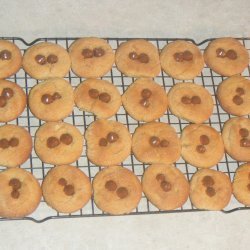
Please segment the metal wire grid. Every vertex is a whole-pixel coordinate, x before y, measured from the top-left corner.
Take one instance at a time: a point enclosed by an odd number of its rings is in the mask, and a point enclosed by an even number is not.
[[[212,95],[214,102],[214,108],[212,116],[205,124],[208,124],[221,132],[224,122],[232,116],[222,110],[215,95],[218,84],[225,78],[217,74],[207,67],[205,67],[200,75],[194,79],[194,82],[205,87]],[[48,206],[43,199],[35,212],[29,216],[18,220],[29,220],[40,223],[50,219],[88,217],[109,216],[97,208],[92,199],[87,205],[76,213],[68,214],[62,214],[57,212]],[[195,208],[189,200],[179,209],[168,211],[161,211],[151,204],[143,194],[141,201],[138,206],[130,215],[151,214],[187,212],[203,211]],[[31,172],[41,183],[46,174],[53,166],[40,161],[33,148],[30,158],[20,167]],[[3,37],[0,39],[5,39],[15,43],[24,53],[27,48],[32,45],[42,41],[47,41],[58,44],[68,49],[71,43],[78,38],[40,38],[28,43],[22,39],[14,37],[12,38]],[[22,114],[15,120],[9,123],[25,127],[30,133],[34,143],[34,136],[36,131],[44,122],[34,117],[27,107]],[[90,113],[80,111],[75,107],[71,115],[63,121],[73,124],[83,133],[87,128],[95,119],[94,115]],[[135,79],[121,74],[114,65],[109,73],[101,78],[112,82],[122,94]],[[86,156],[86,145],[84,141],[83,154],[76,162],[72,164],[80,169],[92,180],[95,175],[101,168],[89,162]],[[225,154],[222,160],[213,169],[219,170],[226,173],[232,181],[237,168],[241,163],[232,159],[229,155]],[[22,68],[17,74],[7,79],[13,81],[20,85],[25,91],[27,95],[32,87],[40,82],[27,75]],[[126,113],[122,106],[116,115],[110,119],[121,122],[127,126],[131,134],[142,123],[135,120]],[[141,179],[147,165],[140,162],[131,154],[121,165],[131,170]],[[159,121],[168,123],[174,127],[179,135],[183,129],[189,123],[176,117],[168,110]],[[153,79],[162,86],[167,92],[177,82],[181,82],[170,77],[161,71],[160,75]],[[175,166],[182,171],[189,181],[192,176],[198,169],[188,164],[181,158],[176,162]],[[222,212],[229,213],[237,210],[250,209],[237,202],[233,196],[231,202]],[[177,40],[177,38],[167,39],[161,39],[149,38],[148,40],[154,44],[160,51],[164,46],[170,42]],[[71,70],[65,78],[75,87],[85,79],[77,77]],[[129,40],[128,38],[106,38],[107,41],[115,51],[120,43]],[[212,39],[208,39],[198,43],[191,39],[180,39],[192,42],[200,47],[202,51]],[[250,38],[237,38],[249,51],[250,49]],[[246,77],[250,77],[250,66],[241,74]],[[6,168],[0,167],[0,172]],[[0,220],[9,220],[5,218],[0,218]]]

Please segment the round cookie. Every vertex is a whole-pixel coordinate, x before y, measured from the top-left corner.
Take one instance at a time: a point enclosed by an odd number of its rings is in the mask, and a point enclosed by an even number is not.
[[[32,113],[38,118],[45,121],[57,121],[61,120],[65,118],[72,112],[74,105],[74,100],[73,89],[69,82],[68,82],[62,78],[51,78],[34,86],[31,90],[29,94],[29,107]]]
[[[142,189],[141,184],[138,178],[134,173],[127,169],[119,166],[111,166],[113,167],[106,168],[101,171],[95,176],[93,181],[94,201],[98,208],[107,213],[115,215],[126,214],[130,213],[134,209],[136,208],[141,198],[142,194]]]
[[[176,83],[170,90],[168,94],[169,107],[172,113],[178,117],[193,123],[202,123],[208,119],[212,115],[213,109],[213,101],[212,97],[208,91],[203,87],[194,83]]]
[[[193,79],[200,74],[204,66],[204,60],[201,52],[197,46],[192,43],[187,41],[178,40],[168,44],[163,48],[161,52],[160,57],[161,66],[165,73],[172,77],[176,79],[183,80],[189,80]]]
[[[23,128],[16,125],[7,124],[7,125],[0,126],[0,164],[1,166],[10,167],[16,167],[24,163],[29,157],[31,153],[32,149],[32,140],[31,136],[26,129]]]
[[[144,163],[159,163],[170,164],[176,162],[180,158],[181,150],[181,144],[179,139],[174,128],[167,124],[159,122],[150,122],[136,128],[135,132],[132,138],[132,150],[136,158],[140,161]]]
[[[134,39],[126,42],[121,43],[116,52],[115,59],[116,65],[119,71],[128,76],[135,77],[153,77],[157,76],[160,72],[160,63],[158,50],[152,43],[142,39]]]
[[[89,160],[93,163],[100,166],[109,166],[119,164],[127,158],[131,152],[131,136],[127,128],[121,123],[114,121],[112,121],[101,119],[90,124],[85,133],[85,137],[87,144],[87,155]]]
[[[233,187],[233,193],[236,199],[241,203],[247,206],[250,206],[250,163],[246,163],[238,167],[234,176]]]
[[[96,78],[101,77],[108,73],[111,69],[115,59],[115,56],[111,47],[107,42],[103,39],[92,37],[84,38],[79,39],[72,43],[69,49],[69,53],[71,58],[72,64],[72,70],[76,75],[80,77],[91,78]]]
[[[8,122],[13,120],[17,118],[24,110],[26,106],[26,95],[22,88],[16,84],[16,83],[5,80],[0,80],[0,122]]]
[[[181,154],[184,160],[190,164],[196,167],[201,168],[209,168],[217,164],[222,158],[224,154],[224,146],[222,138],[220,134],[213,128],[209,126],[201,124],[192,124],[187,126],[186,126],[182,132],[181,139],[181,145],[182,147]]]
[[[130,116],[137,120],[149,122],[157,119],[164,115],[165,111],[167,110],[168,104],[167,96],[165,91],[162,87],[152,80],[146,78],[142,78],[137,80],[132,84],[128,88],[125,92],[122,97],[123,106]]]
[[[250,114],[250,80],[247,79],[239,75],[235,75],[228,78],[219,84],[217,91],[217,97],[219,101],[221,106],[227,113],[239,116],[247,115]]]
[[[22,63],[22,55],[20,49],[13,43],[6,40],[0,40],[0,79],[7,78],[14,74],[18,72],[21,67]]]
[[[24,53],[23,60],[23,67],[26,72],[32,77],[36,79],[42,80],[47,79],[53,77],[64,77],[68,73],[70,69],[71,63],[70,57],[68,53],[62,46],[48,42],[42,42],[32,46]]]
[[[119,109],[121,105],[121,97],[119,92],[117,88],[111,83],[105,80],[93,79],[87,79],[77,86],[74,92],[74,98],[76,106],[81,110],[94,113],[98,117],[96,118],[101,118],[105,119],[110,117],[116,114]]]
[[[64,122],[49,122],[44,124],[36,130],[35,141],[35,150],[38,156],[43,162],[51,164],[58,165],[68,164],[73,162],[77,160],[81,155],[83,148],[83,137],[78,129],[72,125]]]
[[[49,171],[42,183],[42,188],[43,196],[47,204],[57,211],[61,213],[72,213],[77,211],[87,204],[91,197],[92,190],[91,189],[91,184],[89,179],[82,171],[75,167],[67,165],[61,165],[53,168]]]
[[[143,175],[142,181],[142,185],[143,191],[148,199],[158,208],[162,210],[173,210],[180,207],[187,201],[189,194],[189,183],[180,170],[171,165],[161,164],[153,164],[146,169]]]
[[[190,184],[190,198],[192,203],[195,207],[199,209],[214,210],[221,210],[228,205],[231,198],[232,190],[232,186],[229,177],[225,173],[218,171],[210,169],[202,169],[195,173],[192,177]]]
[[[39,183],[31,173],[23,169],[18,168],[9,169],[4,171],[0,173],[0,216],[10,218],[21,218],[26,216],[30,214],[35,211],[38,206],[40,202],[42,193]]]
[[[221,75],[226,76],[230,76],[241,73],[247,67],[249,63],[249,55],[247,49],[237,40],[233,38],[220,38],[214,40],[210,42],[204,52],[204,59],[206,64],[215,72]]]
[[[232,118],[227,121],[224,125],[222,133],[222,137],[223,139],[226,152],[234,159],[238,161],[250,161],[250,119],[242,117],[238,117],[236,118]]]

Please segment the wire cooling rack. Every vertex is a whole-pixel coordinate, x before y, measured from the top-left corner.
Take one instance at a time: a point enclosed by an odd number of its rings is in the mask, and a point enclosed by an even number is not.
[[[205,67],[200,75],[194,79],[194,82],[205,87],[212,95],[214,102],[214,108],[213,113],[209,120],[204,123],[214,127],[217,131],[221,132],[225,121],[229,119],[232,115],[227,114],[219,105],[215,95],[218,84],[225,78],[217,74],[210,69]],[[42,200],[36,211],[28,217],[23,218],[20,220],[29,220],[40,223],[50,219],[88,217],[109,216],[97,208],[92,199],[83,209],[71,214],[62,214],[57,212],[51,208]],[[195,208],[189,200],[180,208],[172,211],[161,211],[151,204],[143,194],[141,201],[138,206],[130,215],[190,212],[203,211]],[[53,166],[40,161],[33,148],[31,156],[21,167],[31,172],[41,183],[46,174]],[[5,39],[15,43],[24,53],[27,48],[32,45],[42,41],[46,41],[59,44],[67,50],[72,42],[78,38],[40,38],[29,43],[21,38],[11,37],[2,37],[1,39]],[[34,117],[27,107],[22,114],[15,120],[8,123],[19,125],[25,127],[30,133],[34,143],[34,136],[36,131],[44,122]],[[95,119],[94,115],[90,113],[80,111],[75,107],[71,115],[63,121],[73,124],[83,133],[86,129]],[[135,79],[121,74],[114,65],[109,73],[101,78],[111,82],[117,87],[122,94]],[[83,154],[73,165],[81,169],[91,180],[101,168],[89,162],[86,156],[86,144],[84,143]],[[226,173],[232,181],[237,168],[241,163],[232,159],[229,155],[225,154],[223,159],[213,168]],[[40,82],[27,75],[22,68],[17,74],[7,79],[13,81],[20,85],[25,91],[27,95],[32,87]],[[121,122],[127,126],[131,134],[140,123],[129,116],[122,107],[121,107],[116,115],[110,119]],[[147,165],[139,162],[131,155],[121,164],[125,167],[131,170],[141,179]],[[159,121],[168,123],[174,127],[179,135],[185,126],[189,123],[176,117],[168,110]],[[160,75],[154,78],[155,81],[164,87],[167,92],[176,82],[181,82],[170,77],[161,71]],[[192,176],[198,169],[188,164],[181,158],[175,164],[177,168],[182,171],[189,181]],[[239,210],[250,209],[237,202],[232,195],[231,203],[221,212],[228,213]],[[168,39],[160,39],[150,38],[145,39],[153,43],[160,51],[166,44],[179,39],[176,38]],[[75,87],[85,79],[77,77],[72,71],[64,78]],[[130,39],[126,38],[106,38],[107,41],[115,52],[119,44]],[[191,39],[180,39],[192,42],[198,46],[203,51],[212,39],[208,39],[198,43]],[[249,50],[250,50],[250,38],[236,38]],[[246,77],[250,77],[250,66],[241,74]],[[0,172],[6,168],[0,167]],[[0,218],[0,220],[8,220],[5,218]]]

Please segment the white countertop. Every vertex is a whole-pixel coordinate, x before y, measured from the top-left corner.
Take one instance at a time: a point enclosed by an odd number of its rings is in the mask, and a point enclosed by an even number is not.
[[[250,0],[191,1],[179,0],[172,1],[168,0],[140,0],[118,1],[112,0],[106,1],[88,0],[69,1],[65,0],[57,1],[42,0],[34,1],[28,0],[16,1],[2,0],[0,10],[0,36],[19,36],[29,42],[38,37],[75,37],[88,36],[111,37],[188,37],[200,41],[210,37],[233,36],[239,37],[250,36]],[[220,212],[203,212],[175,214],[152,215],[70,219],[51,220],[38,225],[29,221],[20,221],[0,222],[0,229],[1,249],[61,249],[124,249],[128,250],[137,249],[151,250],[158,249],[246,249],[249,243],[250,221],[249,217],[250,211],[240,211],[229,214],[224,214]]]

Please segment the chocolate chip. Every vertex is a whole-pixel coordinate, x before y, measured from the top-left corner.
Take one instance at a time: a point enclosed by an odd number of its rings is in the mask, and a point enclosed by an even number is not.
[[[63,97],[57,92],[55,92],[52,96],[53,100],[60,99]]]
[[[117,196],[122,199],[126,198],[128,196],[128,192],[127,188],[123,187],[119,187],[116,192]]]
[[[46,57],[42,55],[39,54],[35,56],[35,60],[38,64],[43,65],[47,64],[46,63]]]
[[[187,50],[183,52],[183,59],[187,61],[189,61],[193,60],[193,54],[188,50]]]
[[[99,97],[99,91],[96,89],[89,89],[88,93],[91,98],[96,99]]]
[[[143,99],[147,99],[151,97],[152,93],[151,90],[150,90],[146,88],[147,89],[143,89],[141,92],[141,96]]]
[[[165,176],[162,174],[160,173],[156,175],[156,180],[160,182],[164,181],[165,180]]]
[[[149,56],[147,54],[143,53],[142,53],[138,56],[138,60],[142,63],[148,63],[149,61]]]
[[[201,100],[199,96],[193,96],[191,99],[191,103],[194,104],[200,104],[201,102]]]
[[[100,57],[104,55],[105,53],[105,51],[101,48],[95,48],[93,51],[93,55],[96,57]]]
[[[159,138],[155,136],[151,136],[149,142],[153,147],[158,147],[160,144],[160,139]]]
[[[114,181],[110,180],[105,183],[105,188],[110,191],[115,191],[117,189],[117,185]]]
[[[43,96],[42,94],[41,101],[42,103],[48,105],[46,104],[50,104],[54,101],[52,96],[49,94],[44,94]]]
[[[248,179],[250,180],[250,172],[248,175]]]
[[[87,48],[82,50],[82,54],[84,58],[92,58],[93,56],[93,51],[90,49]]]
[[[233,102],[237,105],[241,105],[243,102],[243,100],[241,96],[237,95],[236,94],[233,98]]]
[[[203,145],[208,145],[210,141],[208,136],[206,135],[201,135],[200,138],[200,143]]]
[[[241,128],[239,131],[240,136],[244,138],[249,136],[249,132],[248,129],[244,128]]]
[[[240,96],[245,94],[245,92],[243,88],[239,87],[236,89],[237,94],[240,95]]]
[[[58,62],[58,57],[56,55],[52,54],[50,54],[47,58],[47,62],[50,64],[54,64]]]
[[[224,49],[220,48],[219,47],[216,51],[216,53],[217,57],[224,58],[226,55],[226,51]]]
[[[246,138],[244,138],[240,140],[240,146],[243,147],[250,147],[250,140]]]
[[[67,182],[65,178],[61,178],[58,180],[58,184],[62,186],[66,186],[67,184]]]
[[[9,147],[9,141],[6,139],[1,139],[0,142],[0,148],[1,148],[5,149]]]
[[[55,137],[49,137],[47,140],[47,147],[49,148],[53,148],[57,147],[60,143],[60,141]]]
[[[162,141],[161,139],[160,146],[163,147],[168,147],[169,145],[169,141],[168,141],[164,139]]]
[[[60,140],[63,144],[68,145],[69,145],[73,142],[73,138],[70,134],[66,133],[64,135],[63,133],[60,137]]]
[[[215,189],[212,187],[207,187],[206,189],[206,193],[209,197],[213,197],[216,193]]]
[[[22,185],[19,179],[15,178],[11,178],[13,179],[10,179],[9,184],[9,186],[12,186],[13,190],[17,190],[20,189]]]
[[[13,199],[18,199],[20,195],[19,191],[14,189],[13,191],[12,189],[11,196]]]
[[[247,186],[248,191],[250,191],[250,182]]]
[[[237,59],[237,53],[233,50],[229,50],[226,52],[226,56],[230,59],[233,60]]]
[[[129,58],[132,60],[137,60],[138,58],[138,56],[136,52],[130,52],[129,54]]]
[[[17,147],[19,144],[19,139],[15,137],[14,137],[10,139],[9,144],[11,147]]]
[[[12,56],[12,53],[8,50],[2,50],[0,53],[0,59],[3,60],[10,60]]]
[[[163,191],[168,192],[171,190],[171,184],[170,183],[166,181],[162,181],[160,185]]]
[[[1,108],[6,106],[7,105],[7,101],[6,97],[2,96],[0,96],[0,106]]]
[[[100,100],[105,103],[109,103],[111,99],[111,97],[108,93],[104,92],[99,95],[99,100]]]
[[[146,108],[148,108],[150,105],[150,103],[148,99],[141,99],[139,103],[140,103],[140,105]]]
[[[69,184],[70,185],[65,185],[63,190],[66,195],[69,196],[73,196],[75,193],[74,186]]]
[[[180,52],[179,54],[178,52],[173,55],[173,56],[175,60],[175,61],[180,62],[182,62],[184,60],[183,53]]]
[[[181,98],[181,102],[184,104],[191,104],[191,100],[188,96],[184,96]]]
[[[1,95],[7,99],[9,99],[13,97],[14,93],[14,91],[10,88],[4,88]]]
[[[99,141],[99,146],[103,146],[104,147],[108,145],[108,141],[104,138],[101,138]]]
[[[207,150],[206,149],[204,145],[198,145],[196,148],[196,150],[197,152],[202,154],[203,153]]]
[[[214,179],[210,176],[204,176],[202,180],[202,184],[206,187],[213,186],[215,182],[214,183]]]
[[[119,138],[118,134],[113,132],[109,132],[111,133],[108,133],[107,137],[107,141],[110,143],[112,143],[116,142]]]

